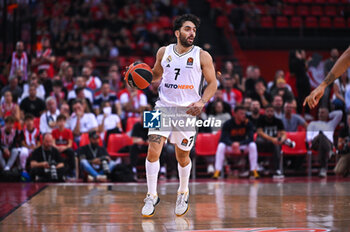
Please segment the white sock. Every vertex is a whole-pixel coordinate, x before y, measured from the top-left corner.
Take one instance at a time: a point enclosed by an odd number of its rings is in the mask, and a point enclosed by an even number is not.
[[[191,171],[192,164],[191,159],[189,163],[187,166],[183,167],[182,168],[178,162],[179,181],[180,183],[178,191],[180,193],[186,192],[188,191],[188,187],[189,179]]]
[[[157,183],[160,166],[159,160],[158,160],[155,162],[149,162],[146,158],[146,176],[147,180],[148,194],[155,196],[157,195]]]

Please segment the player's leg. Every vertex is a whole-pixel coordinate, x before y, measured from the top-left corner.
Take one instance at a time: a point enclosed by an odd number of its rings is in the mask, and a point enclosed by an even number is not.
[[[187,151],[180,149],[176,144],[175,147],[176,158],[178,162],[179,184],[179,185],[176,204],[175,213],[177,216],[181,216],[185,214],[188,210],[189,206],[188,207],[189,190],[188,186],[192,165],[192,163],[189,154],[190,156],[190,150]]]
[[[223,168],[225,157],[225,152],[229,152],[233,149],[232,148],[231,146],[227,146],[225,143],[221,142],[218,145],[217,150],[215,156],[215,171],[213,177],[214,179],[218,179],[220,177],[220,173]]]
[[[146,172],[147,186],[148,190],[146,198],[144,200],[145,204],[142,210],[142,215],[145,217],[149,217],[153,216],[155,211],[155,207],[159,202],[160,200],[157,193],[157,187],[158,175],[160,167],[159,160],[163,145],[166,139],[167,138],[163,136],[158,134],[149,134],[149,144],[146,161],[145,165],[146,167]]]

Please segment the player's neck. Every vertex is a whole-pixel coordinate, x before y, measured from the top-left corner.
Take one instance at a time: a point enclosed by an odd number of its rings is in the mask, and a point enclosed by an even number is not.
[[[191,48],[192,50],[193,45],[189,47],[185,47],[178,43],[177,43],[175,47],[175,51],[180,55],[185,53],[189,51]]]

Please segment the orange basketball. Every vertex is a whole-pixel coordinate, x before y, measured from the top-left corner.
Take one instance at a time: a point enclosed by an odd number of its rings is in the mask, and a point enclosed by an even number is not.
[[[152,81],[153,75],[152,69],[145,63],[139,62],[135,62],[129,66],[127,71],[126,71],[124,79],[129,85],[129,86],[134,87],[140,89],[144,89],[148,87]]]

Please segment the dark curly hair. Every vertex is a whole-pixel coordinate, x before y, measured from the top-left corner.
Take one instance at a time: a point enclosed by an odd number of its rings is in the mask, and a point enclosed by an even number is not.
[[[198,29],[200,25],[200,19],[196,16],[192,14],[186,14],[179,16],[174,20],[173,29],[174,31],[178,30],[182,27],[183,23],[187,21],[191,21],[195,26]]]

